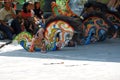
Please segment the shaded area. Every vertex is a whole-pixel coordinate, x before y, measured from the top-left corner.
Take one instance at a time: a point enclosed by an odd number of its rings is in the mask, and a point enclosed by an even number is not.
[[[23,49],[10,52],[8,52],[0,53],[0,56],[15,57],[22,57],[37,58],[51,59],[55,59],[70,60],[78,60],[93,61],[108,62],[118,62],[119,64],[120,60],[120,39],[113,40],[111,39],[112,40],[107,40],[103,42],[101,42],[94,44],[80,46],[72,47],[67,47],[59,51],[55,51],[47,52],[46,54],[42,54],[39,52],[31,53],[27,52],[24,50]]]

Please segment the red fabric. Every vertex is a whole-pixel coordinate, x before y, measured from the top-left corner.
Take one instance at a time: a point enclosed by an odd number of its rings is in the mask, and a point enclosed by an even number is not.
[[[21,14],[24,19],[31,17],[32,17],[32,14],[30,12],[26,13],[25,14],[22,10]]]

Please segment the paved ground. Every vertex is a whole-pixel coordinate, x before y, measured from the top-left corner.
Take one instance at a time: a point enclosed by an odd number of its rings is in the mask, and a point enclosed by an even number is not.
[[[120,39],[112,40],[113,39],[109,40],[106,40],[106,41],[94,44],[80,46],[68,48],[65,48],[60,51],[52,51],[45,54],[41,54],[40,52],[31,53],[27,52],[21,48],[21,46],[12,45],[8,45],[0,49],[0,80],[120,80]],[[5,42],[0,41],[0,45],[1,44]]]

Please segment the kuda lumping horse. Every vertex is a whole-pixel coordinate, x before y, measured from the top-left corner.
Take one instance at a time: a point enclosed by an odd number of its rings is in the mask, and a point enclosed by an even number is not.
[[[100,12],[105,10],[107,8],[101,8],[99,9],[99,6],[104,5],[100,3],[101,4],[97,5],[98,7],[96,7],[95,2],[93,3],[91,2],[90,4],[89,2],[85,4],[85,7],[81,13],[80,11],[81,15],[77,15],[77,14],[72,11],[74,10],[67,10],[71,8],[69,5],[69,2],[72,0],[68,0],[66,3],[66,6],[69,6],[69,8],[66,8],[66,11],[71,11],[67,13],[70,14],[74,14],[76,15],[72,15],[68,17],[72,17],[79,21],[79,23],[83,23],[78,26],[75,27],[79,27],[77,28],[81,29],[80,32],[77,33],[83,33],[79,35],[82,35],[78,37],[80,37],[80,41],[84,42],[84,44],[88,44],[92,42],[100,41],[104,41],[107,37],[107,35],[109,30],[112,26],[111,22],[101,13]],[[65,14],[60,13],[60,14],[57,15],[64,15],[66,16]],[[57,14],[57,12],[53,11],[54,13],[54,14],[56,13]],[[59,7],[59,11],[62,12],[60,9]],[[75,5],[74,3],[73,5]],[[104,7],[106,7],[105,5]],[[94,9],[95,7],[95,11]]]
[[[108,24],[112,25],[108,28],[108,36],[111,37],[115,38],[120,35],[120,14],[117,12],[112,11],[104,4],[99,2],[93,1],[89,1],[84,5],[84,9],[81,15],[83,17],[81,18],[86,17],[88,17],[86,16],[92,13],[97,13],[95,12],[100,13],[102,14],[98,16],[102,16],[107,19]]]
[[[75,32],[79,32],[79,31],[78,27],[75,26],[79,26],[78,22],[75,21],[74,18],[72,18],[64,16],[57,16],[55,17],[50,17],[50,18],[46,20],[45,28],[44,37],[44,41],[46,46],[46,50],[49,51],[53,51],[58,50],[68,45],[68,44],[73,38]],[[27,32],[21,32],[23,33],[18,34],[13,41],[14,42],[16,42],[20,44],[25,50],[29,51],[30,49],[31,44],[33,36],[29,33]],[[34,51],[41,51],[41,46],[39,45],[38,46],[36,42],[35,44]],[[37,43],[39,44],[41,43]]]

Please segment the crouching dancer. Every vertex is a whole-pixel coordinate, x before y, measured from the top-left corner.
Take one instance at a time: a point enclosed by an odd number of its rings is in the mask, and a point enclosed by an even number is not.
[[[40,48],[42,53],[46,53],[46,46],[44,38],[44,28],[40,28],[37,32],[33,37],[29,51],[31,52],[35,51],[35,47]]]

